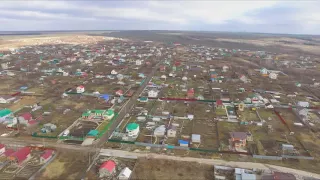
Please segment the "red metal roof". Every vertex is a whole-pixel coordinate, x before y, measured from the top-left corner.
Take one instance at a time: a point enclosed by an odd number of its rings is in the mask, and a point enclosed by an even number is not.
[[[35,120],[32,120],[28,121],[29,126],[30,125],[33,125],[39,123]]]
[[[15,151],[12,149],[6,149],[5,153],[3,154],[7,157],[14,153]]]
[[[222,99],[221,101],[220,99],[216,101],[216,105],[223,105]]]
[[[189,89],[187,93],[190,94],[194,94],[194,89],[192,88],[190,89]]]
[[[102,168],[106,169],[111,173],[112,173],[116,166],[116,163],[114,161],[110,160],[105,162],[100,166],[100,170]]]
[[[47,159],[51,157],[54,151],[52,150],[45,150],[44,154],[41,155],[41,158]]]
[[[26,120],[28,121],[32,119],[32,117],[31,113],[27,113],[29,112],[25,113],[19,116],[22,117]]]
[[[16,158],[16,159],[18,162],[19,163],[23,162],[27,157],[30,153],[31,151],[32,150],[28,147],[23,147],[25,148],[22,148],[10,155],[10,157],[12,157]]]

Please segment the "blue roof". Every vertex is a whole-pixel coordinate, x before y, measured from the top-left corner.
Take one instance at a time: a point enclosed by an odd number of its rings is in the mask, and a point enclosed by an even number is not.
[[[100,96],[100,97],[107,101],[108,101],[110,96],[107,94],[103,94],[101,95]]]
[[[26,86],[21,86],[20,88],[21,90],[25,90],[29,88]]]
[[[189,144],[189,142],[184,140],[179,140],[179,142],[178,140],[179,144]]]

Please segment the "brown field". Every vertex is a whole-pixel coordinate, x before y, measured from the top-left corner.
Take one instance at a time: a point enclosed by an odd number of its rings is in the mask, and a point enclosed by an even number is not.
[[[153,160],[139,159],[137,162],[134,170],[131,177],[132,180],[140,180],[144,179],[149,180],[158,180],[169,179],[173,180],[177,179],[192,180],[205,180],[214,178],[214,170],[213,166],[201,164],[193,162],[181,162],[166,160],[159,160],[161,159]]]
[[[36,179],[47,179],[45,180],[54,179],[80,179],[85,175],[84,173],[86,168],[88,164],[87,162],[88,160],[87,156],[83,153],[77,152],[70,153],[64,152],[62,152],[46,167]]]

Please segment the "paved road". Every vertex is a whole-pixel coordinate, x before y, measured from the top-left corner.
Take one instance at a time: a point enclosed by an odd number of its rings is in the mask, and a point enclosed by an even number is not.
[[[112,124],[109,128],[107,132],[103,135],[97,143],[96,146],[98,147],[102,147],[103,145],[108,139],[112,134],[112,133],[125,116],[134,106],[135,101],[136,101],[141,93],[145,88],[148,84],[148,83],[152,78],[156,72],[159,67],[161,63],[161,61],[159,61],[153,68],[152,72],[147,76],[142,86],[140,86],[136,92],[134,94],[128,101],[124,106],[119,113],[117,118]]]
[[[227,161],[215,159],[205,159],[201,158],[185,157],[172,156],[161,154],[147,153],[139,152],[141,153],[129,152],[120,150],[106,149],[101,149],[100,151],[100,155],[113,156],[117,157],[130,158],[142,158],[163,159],[180,161],[193,162],[197,162],[206,164],[211,165],[221,165],[225,166],[238,167],[251,169],[256,168],[264,170],[274,170],[287,173],[296,174],[300,176],[305,176],[309,177],[320,178],[320,174],[317,174],[304,171],[285,167],[266,164],[249,162],[243,162]]]

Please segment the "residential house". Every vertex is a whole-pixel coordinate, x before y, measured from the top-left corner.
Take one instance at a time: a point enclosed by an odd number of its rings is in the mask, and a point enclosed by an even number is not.
[[[0,144],[0,156],[5,153],[6,149],[5,145],[4,144]]]
[[[273,180],[296,180],[296,177],[292,174],[280,172],[273,172]]]
[[[231,142],[233,147],[237,148],[241,148],[246,146],[247,134],[246,132],[231,132],[230,135],[231,139],[230,140]]]
[[[155,128],[154,132],[154,136],[159,137],[163,137],[165,135],[165,131],[166,131],[165,125],[160,125],[159,127]]]
[[[47,149],[47,151],[46,149],[42,155],[41,154],[40,161],[41,163],[45,163],[50,159],[51,159],[54,154],[54,150]]]
[[[148,97],[154,98],[158,97],[159,91],[155,89],[153,89],[148,92]]]
[[[126,127],[126,132],[127,132],[129,137],[138,137],[140,131],[139,128],[139,124],[135,123],[129,123]]]
[[[113,160],[109,160],[105,162],[99,167],[99,173],[100,177],[109,177],[113,175],[116,171],[116,164]]]
[[[121,96],[123,95],[123,90],[119,89],[120,90],[116,91],[116,95]]]
[[[115,70],[112,70],[111,73],[111,75],[117,75],[119,73]]]
[[[77,87],[76,90],[77,93],[83,93],[85,90],[84,86],[81,85]]]
[[[4,154],[4,156],[8,158],[9,156],[15,152],[15,150],[6,148]]]
[[[17,98],[12,96],[6,95],[3,96],[1,96],[0,99],[0,104],[4,104],[9,103]]]
[[[162,65],[160,67],[160,71],[163,72],[166,70],[166,66]]]
[[[227,72],[229,69],[229,67],[225,65],[222,67],[222,71],[225,72]]]
[[[256,175],[252,171],[240,168],[235,168],[235,179],[238,180],[255,180],[257,179]]]
[[[297,102],[297,106],[307,108],[309,107],[309,102],[299,101]]]
[[[142,66],[142,60],[136,60],[136,65],[140,66],[141,64]]]
[[[202,95],[198,95],[197,98],[199,100],[204,100],[204,97]]]
[[[216,108],[220,109],[224,108],[223,101],[219,99],[218,100],[217,99],[215,103],[216,107]]]
[[[260,68],[260,73],[263,75],[267,75],[268,74],[268,70],[266,68],[262,68],[261,70]]]
[[[309,110],[306,108],[297,108],[298,114],[303,118],[301,119],[307,120],[308,118],[308,114]]]
[[[195,93],[193,88],[192,88],[188,90],[187,93],[187,98],[194,98]]]
[[[278,74],[277,74],[273,72],[269,74],[269,78],[272,79],[277,79]]]
[[[0,112],[0,119],[4,119],[12,114],[12,111],[9,109],[1,109]]]
[[[173,126],[167,130],[167,137],[176,137],[176,135],[177,131],[175,126]]]
[[[137,100],[140,102],[148,102],[148,97],[141,97]]]
[[[28,126],[33,124],[34,123],[31,113],[28,112],[23,114],[18,117],[18,120],[20,124],[23,124]]]
[[[183,81],[187,81],[189,79],[185,76],[183,77],[182,78]]]
[[[243,82],[246,83],[248,83],[248,79],[245,75],[241,75],[239,79]]]
[[[30,152],[31,154],[31,148],[27,147],[24,147],[22,148],[11,154],[11,155],[7,158],[11,161],[15,162],[19,164],[21,164],[26,160],[30,159],[31,157]]]
[[[124,167],[126,168],[122,169],[118,176],[118,179],[121,180],[128,180],[130,177],[132,172],[128,167]]]
[[[114,115],[114,113],[112,109],[108,109],[110,110],[89,110],[85,112],[82,114],[82,118],[93,119],[91,118],[97,119],[95,118],[104,119],[112,119]]]

